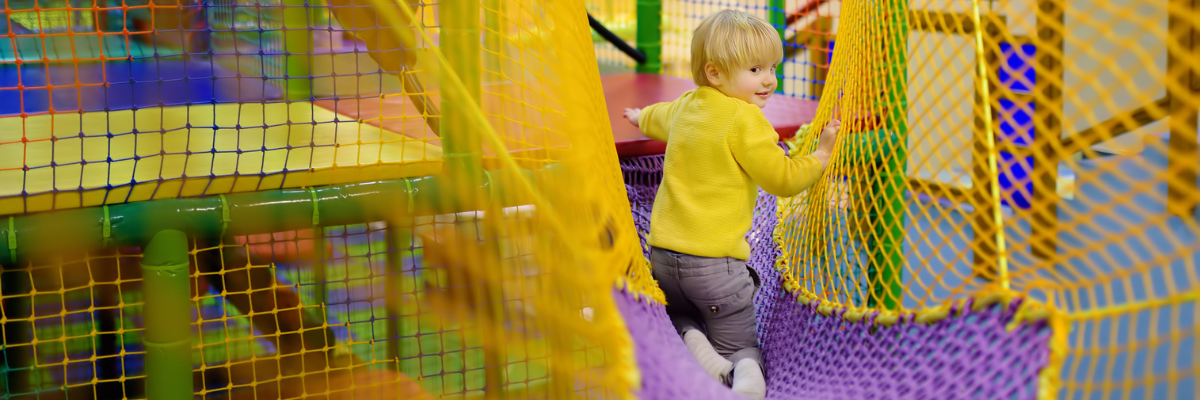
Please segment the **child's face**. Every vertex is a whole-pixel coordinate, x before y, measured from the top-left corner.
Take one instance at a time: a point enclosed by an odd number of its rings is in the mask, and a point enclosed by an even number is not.
[[[728,96],[742,100],[759,107],[764,108],[775,90],[777,85],[777,79],[775,74],[776,64],[764,62],[736,68],[728,73],[718,72],[713,86]],[[710,82],[714,81],[711,76]]]

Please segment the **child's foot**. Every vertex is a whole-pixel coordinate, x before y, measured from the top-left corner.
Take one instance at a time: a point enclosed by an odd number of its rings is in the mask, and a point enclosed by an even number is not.
[[[765,398],[765,380],[760,365],[755,361],[751,359],[741,359],[734,368],[733,373],[732,391],[737,394],[752,400],[761,400]]]
[[[729,375],[733,368],[732,363],[717,353],[705,335],[698,330],[694,330],[685,331],[683,338],[686,346],[706,372],[715,379],[724,383],[728,384]]]

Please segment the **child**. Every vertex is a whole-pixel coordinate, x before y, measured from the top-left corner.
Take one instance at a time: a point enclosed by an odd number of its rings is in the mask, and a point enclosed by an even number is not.
[[[795,196],[816,183],[828,163],[840,122],[833,119],[822,132],[816,152],[788,157],[777,144],[778,136],[761,111],[777,87],[775,69],[782,58],[782,46],[777,31],[762,19],[743,12],[726,10],[706,18],[695,31],[691,47],[693,80],[699,87],[670,102],[650,105],[644,109],[626,109],[625,117],[648,137],[667,142],[663,177],[652,211],[649,238],[653,275],[666,295],[668,313],[690,351],[710,375],[732,386],[734,392],[756,400],[766,396],[761,357],[757,341],[753,298],[759,286],[757,277],[746,264],[751,249],[744,238],[751,225],[759,187],[776,196]]]

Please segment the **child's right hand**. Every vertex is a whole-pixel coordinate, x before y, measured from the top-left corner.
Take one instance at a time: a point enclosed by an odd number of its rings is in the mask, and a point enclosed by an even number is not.
[[[626,108],[625,110],[624,117],[632,124],[636,127],[641,127],[638,119],[640,115],[641,109],[639,108]]]
[[[835,145],[838,132],[840,129],[840,121],[836,119],[831,119],[822,131],[818,141],[817,150],[811,154],[821,162],[823,167],[828,166]]]

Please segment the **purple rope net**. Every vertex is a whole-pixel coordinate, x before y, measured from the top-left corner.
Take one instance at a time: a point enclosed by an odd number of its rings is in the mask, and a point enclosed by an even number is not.
[[[1005,327],[1014,317],[1019,301],[974,312],[968,299],[961,313],[956,307],[946,319],[930,324],[915,323],[910,317],[888,327],[873,325],[874,314],[857,323],[845,321],[838,310],[828,317],[786,295],[773,262],[782,252],[771,237],[777,222],[775,197],[760,191],[753,225],[747,237],[753,251],[749,263],[759,274],[763,285],[756,297],[758,328],[767,374],[767,399],[967,399],[1035,399],[1039,372],[1048,363],[1050,330],[1045,322],[1024,324],[1009,332]],[[638,395],[644,399],[731,399],[739,397],[703,372],[672,328],[663,306],[620,290],[613,295],[634,341],[643,386]],[[663,156],[648,156],[620,160],[628,195],[644,252],[650,252],[645,242],[652,205],[662,173]]]

